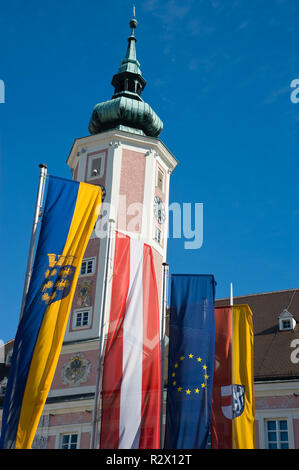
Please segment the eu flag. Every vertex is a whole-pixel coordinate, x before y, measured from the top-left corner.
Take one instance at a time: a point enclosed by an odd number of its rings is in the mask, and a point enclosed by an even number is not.
[[[171,284],[171,295],[169,337],[168,380],[165,441],[164,448],[169,449],[202,449],[207,447],[210,426],[213,382],[215,339],[215,322],[214,315],[215,281],[213,275],[172,275]]]

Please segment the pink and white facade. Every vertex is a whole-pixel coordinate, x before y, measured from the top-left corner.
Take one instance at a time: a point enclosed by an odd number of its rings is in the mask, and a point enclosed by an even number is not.
[[[291,449],[299,449],[299,380],[264,382],[255,382],[255,413],[256,435],[256,448],[261,449],[269,448],[274,442],[278,444],[278,448],[282,448],[287,445]]]

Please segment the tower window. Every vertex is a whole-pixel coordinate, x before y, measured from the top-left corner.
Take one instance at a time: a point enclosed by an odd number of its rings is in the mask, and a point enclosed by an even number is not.
[[[104,154],[100,154],[102,155],[95,155],[89,158],[88,171],[88,180],[94,179],[97,178],[102,177],[104,173]]]
[[[134,80],[129,80],[129,88],[128,86],[129,91],[134,93],[135,91],[136,93],[136,84]]]
[[[74,313],[74,320],[73,327],[77,329],[77,328],[81,328],[88,327],[90,324],[91,312],[91,308],[87,308],[89,309],[85,309],[75,310]]]
[[[163,171],[159,168],[158,167],[157,174],[157,181],[156,185],[161,192],[164,192],[164,175]]]
[[[81,276],[83,275],[94,274],[95,270],[95,258],[89,258],[87,259],[83,259],[81,266],[80,274]]]

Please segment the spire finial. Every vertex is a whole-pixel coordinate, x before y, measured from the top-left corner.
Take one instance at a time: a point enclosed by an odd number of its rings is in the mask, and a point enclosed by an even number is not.
[[[134,33],[138,23],[135,17],[136,12],[135,5],[133,7],[133,16],[129,23],[132,32],[128,38],[128,45],[125,57],[120,66],[117,74],[113,76],[112,83],[115,89],[115,91],[112,97],[113,99],[121,96],[125,96],[142,102],[141,94],[146,84],[146,82],[142,76],[139,63],[136,56],[136,42],[137,40]]]
[[[135,16],[136,14],[136,5],[133,5],[133,17],[130,22],[129,24],[132,30],[131,35],[134,36],[134,29],[136,29],[136,28],[138,24],[138,23]]]
[[[146,85],[146,81],[143,77],[140,69],[140,65],[136,57],[136,39],[134,32],[137,26],[136,13],[136,8],[134,3],[133,8],[133,16],[129,24],[131,28],[131,34],[128,39],[128,45],[125,59],[122,61],[117,73],[113,76],[111,84],[114,88],[114,93],[111,100],[96,105],[93,112],[89,125],[89,130],[91,134],[95,134],[107,131],[113,129],[119,129],[139,135],[145,135],[153,137],[158,137],[163,127],[163,123],[157,115],[148,104],[144,102],[141,96],[143,90]]]

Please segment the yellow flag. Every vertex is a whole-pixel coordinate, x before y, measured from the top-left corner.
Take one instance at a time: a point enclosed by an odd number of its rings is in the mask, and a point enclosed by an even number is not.
[[[27,449],[31,447],[39,421],[55,372],[62,345],[83,256],[100,210],[102,195],[100,188],[94,185],[49,176],[47,195],[32,275],[23,315],[17,331],[3,412],[0,448]]]
[[[253,326],[252,313],[248,305],[235,305],[232,310],[232,383],[235,384],[235,398],[240,408],[240,414],[238,413],[233,420],[233,449],[255,449],[255,427],[254,386],[253,359]]]

